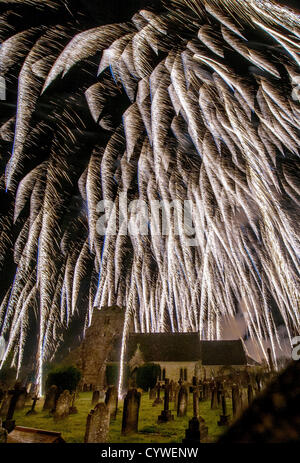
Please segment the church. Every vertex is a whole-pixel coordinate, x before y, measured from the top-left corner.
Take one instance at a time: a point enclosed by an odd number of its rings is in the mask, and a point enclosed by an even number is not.
[[[161,371],[161,380],[167,378],[176,382],[181,379],[187,382],[192,382],[193,376],[203,379],[231,373],[235,371],[241,371],[251,367],[260,366],[257,362],[248,356],[241,340],[204,341],[200,340],[199,332],[190,332],[188,333],[132,333],[129,337],[125,354],[125,361],[130,369],[131,377],[139,367],[146,363],[155,363],[160,365]],[[108,357],[107,364],[119,364],[121,346],[118,341]]]
[[[201,340],[198,332],[135,333],[131,331],[126,342],[125,356],[124,360],[129,369],[130,377],[133,378],[138,368],[147,363],[160,364],[162,382],[166,378],[175,381],[181,379],[187,382],[192,382],[193,375],[201,379],[214,377],[220,375],[225,375],[251,368],[259,367],[258,363],[248,356],[242,340],[227,340],[213,341]],[[124,309],[117,306],[110,306],[94,311],[91,325],[87,328],[85,338],[81,343],[66,359],[67,364],[75,364],[82,373],[82,386],[90,388],[106,386],[106,370],[108,366],[120,366],[121,348],[124,320]]]

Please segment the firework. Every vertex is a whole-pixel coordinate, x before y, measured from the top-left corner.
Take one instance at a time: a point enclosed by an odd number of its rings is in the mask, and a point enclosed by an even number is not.
[[[1,289],[0,333],[8,341],[2,365],[13,352],[13,361],[20,372],[26,347],[34,338],[39,383],[44,362],[52,358],[77,319],[81,334],[89,324],[94,307],[115,304],[126,307],[126,330],[133,321],[135,330],[143,332],[199,330],[202,339],[221,339],[222,323],[242,310],[247,323],[248,335],[264,354],[264,339],[270,339],[274,353],[279,340],[276,317],[283,321],[290,339],[299,331],[299,240],[297,234],[300,201],[299,166],[299,123],[300,107],[298,99],[300,36],[299,17],[289,10],[264,0],[167,0],[159,11],[140,10],[127,22],[85,29],[85,22],[68,13],[61,14],[61,4],[55,1],[1,1],[1,71],[7,86],[6,114],[1,120],[1,198],[4,204],[1,219],[0,261],[3,285]],[[147,223],[148,233],[138,234],[125,230],[120,216],[126,215],[119,202],[122,197],[148,205],[153,201],[191,201],[196,245],[191,246],[185,233],[176,233],[172,225],[166,234],[154,234],[155,217],[150,215]],[[107,216],[107,229],[105,235],[98,233],[99,203],[104,200],[115,205]],[[20,5],[25,9],[34,8],[42,20],[37,24],[27,16],[28,25],[17,19],[22,12]]]

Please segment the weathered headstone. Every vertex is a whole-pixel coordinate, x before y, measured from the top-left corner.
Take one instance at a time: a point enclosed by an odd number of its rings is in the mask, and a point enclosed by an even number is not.
[[[68,415],[69,417],[69,412],[71,401],[71,396],[69,391],[65,389],[60,395],[57,401],[55,410],[54,415],[54,419],[56,420],[60,420],[65,419]]]
[[[115,420],[117,415],[118,405],[118,392],[116,387],[114,386],[110,386],[107,391],[106,393],[105,402],[108,408],[110,414],[110,418],[111,420]]]
[[[70,415],[77,414],[78,412],[78,410],[76,406],[75,405],[76,398],[77,396],[76,392],[73,392],[71,396],[71,405],[69,409],[69,413]]]
[[[187,411],[188,397],[188,392],[185,386],[181,386],[178,395],[177,415],[179,417],[187,416],[186,415]]]
[[[217,389],[215,386],[212,390],[211,395],[211,409],[214,410],[218,408],[217,390]]]
[[[160,394],[161,388],[159,383],[158,383],[156,388],[157,396],[152,405],[152,406],[156,406],[162,403],[163,402],[161,398],[160,399]]]
[[[26,392],[26,389],[22,387],[20,383],[16,383],[14,388],[13,390],[9,390],[8,393],[11,397],[6,417],[6,419],[3,424],[4,428],[8,431],[8,433],[12,431],[14,429],[15,425],[15,421],[13,420],[13,416],[15,411],[16,405],[20,396],[25,394],[23,393]]]
[[[241,414],[242,405],[241,402],[241,397],[239,387],[235,385],[235,386],[232,387],[232,405],[233,417],[236,418]]]
[[[64,439],[61,437],[61,433],[33,428],[18,426],[16,426],[13,431],[8,434],[7,443],[22,443],[31,444],[35,443],[40,444],[50,444],[65,443]]]
[[[99,390],[95,390],[93,393],[92,398],[92,406],[94,406],[98,403],[100,398],[100,394]]]
[[[170,402],[173,402],[175,397],[175,385],[173,380],[171,380],[169,386],[169,398]]]
[[[199,390],[196,388],[194,388],[193,395],[193,416],[197,418],[198,418],[199,414]]]
[[[25,404],[27,397],[27,392],[25,388],[24,388],[23,392],[18,397],[15,409],[18,410],[23,410],[25,406]]]
[[[136,433],[138,430],[138,421],[140,404],[141,398],[141,394],[135,389],[130,389],[127,394],[124,400],[123,414],[122,425],[122,434],[125,435],[132,433]]]
[[[48,390],[46,394],[44,403],[43,407],[43,411],[46,410],[51,410],[49,411],[55,410],[56,403],[58,394],[58,389],[56,385],[52,385]]]
[[[86,429],[84,440],[85,443],[106,443],[107,441],[109,429],[110,417],[109,411],[107,405],[103,403],[98,403],[94,409],[90,412],[87,418]]]
[[[189,426],[185,433],[185,439],[183,439],[183,443],[188,444],[188,443],[199,442],[207,439],[208,433],[208,428],[205,424],[204,420],[199,414],[199,393],[198,389],[194,386],[193,395],[193,418],[189,422]]]
[[[218,422],[218,426],[227,426],[229,425],[229,421],[230,415],[227,415],[227,407],[225,395],[224,393],[221,397],[222,407],[222,415],[220,415],[220,419]]]
[[[205,422],[203,418],[201,417],[198,418],[194,417],[189,421],[189,427],[185,432],[185,437],[182,442],[186,444],[191,443],[202,442],[206,440],[208,436],[208,428],[209,427],[205,426]]]
[[[157,391],[156,392],[156,387],[152,388],[149,391],[149,400],[155,400]]]
[[[203,399],[204,401],[208,399],[209,390],[208,385],[205,381],[203,384]]]
[[[158,417],[158,423],[162,423],[174,420],[174,416],[169,409],[170,393],[170,385],[167,379],[165,384],[164,399],[164,408],[161,413]]]
[[[178,400],[178,396],[180,388],[179,385],[176,384],[174,387],[174,409],[177,413]]]

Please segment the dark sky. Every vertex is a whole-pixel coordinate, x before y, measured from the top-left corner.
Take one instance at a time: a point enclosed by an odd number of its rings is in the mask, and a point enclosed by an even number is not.
[[[161,4],[161,0],[88,0],[79,0],[83,8],[91,14],[94,18],[97,16],[103,20],[103,15],[108,22],[111,20],[112,22],[126,20],[130,19],[135,12],[148,6],[157,6]],[[297,9],[300,13],[300,0],[277,0],[277,3]],[[74,0],[68,0],[71,5]]]

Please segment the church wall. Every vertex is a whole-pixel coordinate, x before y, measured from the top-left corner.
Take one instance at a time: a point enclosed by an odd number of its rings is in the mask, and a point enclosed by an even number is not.
[[[187,382],[192,382],[192,379],[195,374],[195,367],[197,362],[163,362],[153,361],[153,363],[157,363],[161,366],[161,370],[166,369],[165,377],[169,379],[177,382],[180,378],[180,369],[187,369]],[[205,368],[207,378],[209,378],[213,375],[216,376],[219,370],[225,366],[223,365],[203,365],[202,368]],[[231,369],[238,370],[245,370],[246,365],[233,365]]]

